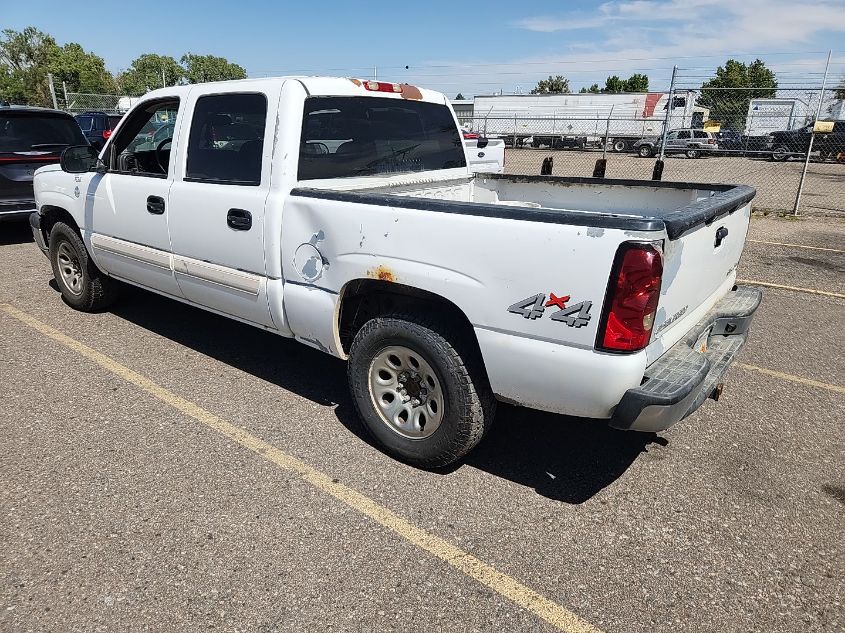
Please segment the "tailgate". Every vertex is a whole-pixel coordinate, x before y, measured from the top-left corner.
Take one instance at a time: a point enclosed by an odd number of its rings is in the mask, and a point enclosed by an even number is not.
[[[734,211],[676,232],[674,239],[671,230],[669,238],[664,245],[664,264],[661,291],[651,342],[648,348],[649,361],[653,361],[682,337],[734,285],[736,269],[744,247],[752,205],[748,202]]]

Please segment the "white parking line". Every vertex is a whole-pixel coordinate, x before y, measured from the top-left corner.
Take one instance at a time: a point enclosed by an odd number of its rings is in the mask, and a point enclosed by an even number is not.
[[[812,294],[841,298],[845,298],[845,294],[808,288],[799,287],[777,284],[755,280],[737,279],[737,283],[740,283],[787,290]]]
[[[811,246],[791,243],[785,243],[770,241],[748,239],[745,241],[752,243],[790,247],[830,252],[841,253],[845,253],[845,250],[822,247]]]

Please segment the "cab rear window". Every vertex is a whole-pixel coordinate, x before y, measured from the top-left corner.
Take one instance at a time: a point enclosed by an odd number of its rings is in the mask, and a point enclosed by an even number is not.
[[[298,179],[305,180],[391,174],[462,167],[466,166],[463,144],[448,106],[433,103],[376,97],[309,97],[305,101],[300,149]]]

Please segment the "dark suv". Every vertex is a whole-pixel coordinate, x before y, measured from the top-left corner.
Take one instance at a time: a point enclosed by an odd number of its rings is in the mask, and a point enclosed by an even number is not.
[[[767,147],[771,152],[771,159],[775,161],[784,161],[792,157],[804,158],[809,147],[810,139],[812,135],[813,124],[797,130],[775,132],[769,135]],[[813,143],[813,151],[819,151],[819,158],[823,161],[829,158],[838,159],[840,155],[845,154],[845,121],[835,121],[832,133],[816,133]]]
[[[92,146],[99,150],[104,146],[105,142],[109,137],[123,116],[119,114],[108,114],[104,112],[85,112],[75,117],[82,131]]]
[[[0,220],[25,219],[35,208],[33,182],[33,175],[36,169],[45,165],[59,162],[61,153],[69,145],[88,144],[74,118],[65,112],[24,106],[0,106]]]

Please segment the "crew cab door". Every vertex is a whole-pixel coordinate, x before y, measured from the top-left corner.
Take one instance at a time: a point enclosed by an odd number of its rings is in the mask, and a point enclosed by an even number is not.
[[[171,139],[166,138],[154,143],[150,140],[155,130],[165,125],[174,125],[181,114],[179,98],[159,98],[132,110],[118,133],[110,138],[102,156],[108,170],[105,174],[91,172],[82,176],[91,178],[86,182],[86,225],[91,228],[90,240],[93,254],[98,265],[108,273],[173,296],[182,296],[170,264],[170,242],[168,230],[169,206],[167,202],[174,171],[170,155]]]
[[[279,97],[279,87],[253,91],[219,93],[219,87],[209,86],[192,89],[187,106],[189,116],[180,139],[180,172],[170,192],[170,228],[175,276],[185,297],[198,304],[253,323],[273,327],[267,296],[267,279],[264,253],[265,205],[268,194],[276,114]]]

